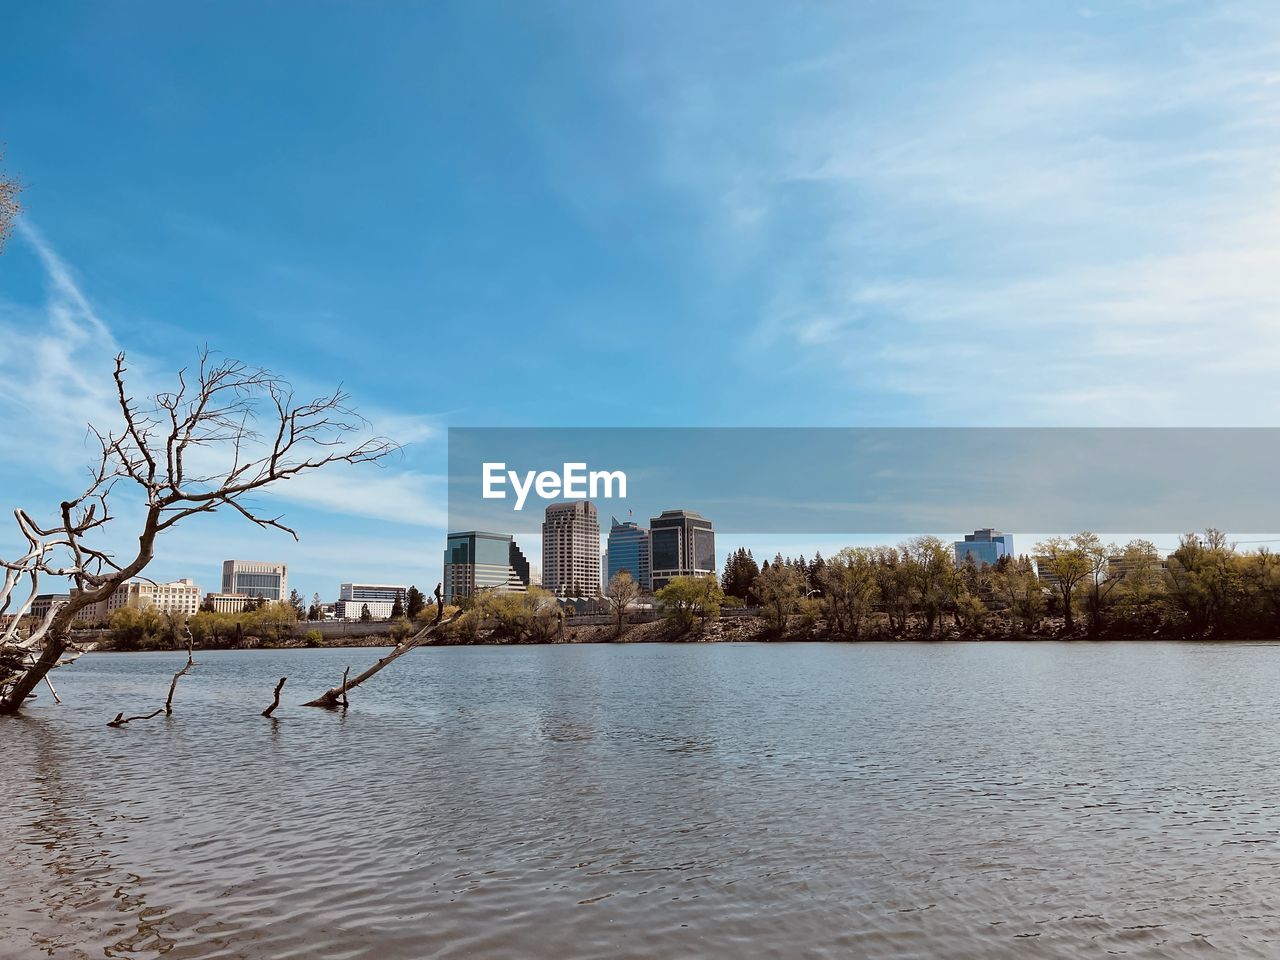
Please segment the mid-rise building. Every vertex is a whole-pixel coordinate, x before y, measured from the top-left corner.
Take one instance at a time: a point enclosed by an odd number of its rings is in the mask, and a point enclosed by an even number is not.
[[[650,532],[632,521],[620,522],[612,516],[605,557],[605,581],[609,583],[619,572],[626,571],[646,592],[651,588],[650,565]]]
[[[228,560],[223,563],[222,593],[263,599],[269,602],[285,600],[288,595],[287,564],[239,560]]]
[[[694,511],[682,510],[664,510],[659,517],[651,519],[649,533],[651,590],[661,589],[675,577],[713,575],[716,571],[714,528],[712,522]]]
[[[980,565],[994,566],[1001,556],[1014,556],[1013,539],[1012,534],[1005,534],[992,528],[982,528],[954,543],[956,564],[963,564],[969,555]]]
[[[600,530],[596,508],[589,499],[548,504],[542,526],[542,586],[560,596],[597,596],[601,593]]]
[[[194,615],[198,610],[201,602],[200,589],[192,579],[186,578],[166,583],[154,583],[146,581],[129,581],[120,585],[106,601],[106,612],[107,618],[117,610],[127,607],[139,609],[150,607],[160,612],[179,614],[184,617]]]
[[[445,602],[453,602],[456,598],[472,596],[480,590],[493,590],[501,593],[526,591],[531,583],[529,563],[511,535],[477,531],[449,533],[444,554],[443,577]]]
[[[339,598],[336,605],[337,617],[341,619],[359,619],[362,615],[363,608],[367,606],[373,619],[387,619],[391,617],[397,598],[400,602],[403,611],[406,599],[407,587],[399,585],[384,585],[345,583],[340,585]]]

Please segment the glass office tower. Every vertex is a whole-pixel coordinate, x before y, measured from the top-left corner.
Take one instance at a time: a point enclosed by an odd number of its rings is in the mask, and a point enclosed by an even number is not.
[[[490,589],[500,592],[524,592],[530,584],[530,568],[527,560],[511,535],[476,531],[448,534],[444,560],[443,578],[445,601],[450,602],[456,597],[470,596],[479,590]]]
[[[651,588],[649,532],[633,521],[621,522],[611,516],[611,525],[607,543],[606,564],[606,583],[620,572],[627,571],[646,592]]]
[[[982,528],[954,543],[956,563],[963,564],[967,556],[973,556],[975,561],[980,565],[994,566],[1001,556],[1014,556],[1013,536],[991,528]]]

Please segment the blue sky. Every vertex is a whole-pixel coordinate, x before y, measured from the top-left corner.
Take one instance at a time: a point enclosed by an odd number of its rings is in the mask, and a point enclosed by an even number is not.
[[[1280,133],[1280,9],[1269,3],[1148,3],[809,4],[765,3],[26,4],[8,11],[0,51],[0,131],[8,169],[25,180],[26,221],[0,256],[0,484],[4,505],[54,503],[78,483],[84,421],[102,413],[112,350],[128,349],[142,381],[159,385],[203,344],[275,370],[317,392],[341,380],[376,424],[408,442],[404,457],[383,470],[324,478],[281,499],[301,545],[220,517],[194,523],[162,545],[154,576],[194,575],[209,589],[224,556],[288,559],[298,587],[331,596],[342,579],[435,580],[441,560],[444,429],[451,425],[1273,425],[1280,392],[1280,222],[1275,159]]]

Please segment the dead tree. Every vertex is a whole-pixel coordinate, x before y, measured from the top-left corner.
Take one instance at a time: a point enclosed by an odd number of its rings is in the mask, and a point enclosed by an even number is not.
[[[82,654],[70,641],[70,631],[78,613],[110,597],[119,586],[142,571],[153,558],[157,537],[189,517],[226,508],[255,524],[297,536],[280,518],[261,514],[246,498],[258,491],[330,464],[378,462],[399,448],[392,441],[371,435],[341,389],[314,400],[298,401],[287,383],[269,372],[231,359],[218,360],[203,350],[196,371],[179,371],[177,389],[138,402],[129,396],[124,353],[116,356],[114,373],[118,422],[114,429],[89,428],[101,452],[86,489],[76,498],[62,502],[53,521],[38,522],[25,508],[14,510],[19,530],[28,548],[15,560],[1,560],[0,614],[13,613],[6,627],[0,628],[0,713],[16,713],[49,672]],[[93,543],[112,522],[111,502],[129,493],[136,494],[142,514],[135,551],[118,558]],[[64,578],[70,582],[70,600],[53,603],[40,623],[25,623],[43,578]],[[19,584],[27,584],[26,597],[17,601]]]
[[[444,606],[442,587],[439,583],[435,590],[437,610],[433,622],[414,634],[406,638],[396,645],[391,652],[353,679],[349,681],[345,672],[341,686],[331,688],[319,697],[303,705],[308,706],[335,709],[348,706],[347,692],[359,686],[396,660],[418,646],[422,645],[442,628],[452,623],[461,615],[461,611],[457,612],[447,620],[443,620]]]

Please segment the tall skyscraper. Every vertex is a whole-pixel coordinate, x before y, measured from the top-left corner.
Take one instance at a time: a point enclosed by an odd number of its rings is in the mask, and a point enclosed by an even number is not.
[[[696,512],[685,510],[666,510],[658,517],[650,520],[651,585],[653,590],[660,589],[676,576],[697,576],[716,573],[715,542],[713,523]]]
[[[238,560],[228,560],[223,563],[222,593],[265,599],[269,602],[287,599],[288,594],[286,564]]]
[[[446,602],[451,602],[456,598],[474,595],[478,590],[491,590],[502,593],[526,591],[530,584],[530,568],[527,560],[511,535],[476,531],[449,533],[444,554],[443,589]]]
[[[542,586],[560,596],[596,596],[601,592],[600,531],[595,505],[587,500],[550,504],[546,509],[542,532]]]
[[[611,516],[611,524],[607,544],[605,581],[610,581],[620,572],[626,570],[645,591],[650,590],[650,533],[633,521],[621,522]]]
[[[977,529],[973,534],[965,535],[964,540],[954,543],[956,564],[964,563],[966,556],[972,555],[978,564],[994,565],[1002,555],[1014,556],[1013,539],[1011,534],[1004,534],[992,528]]]

